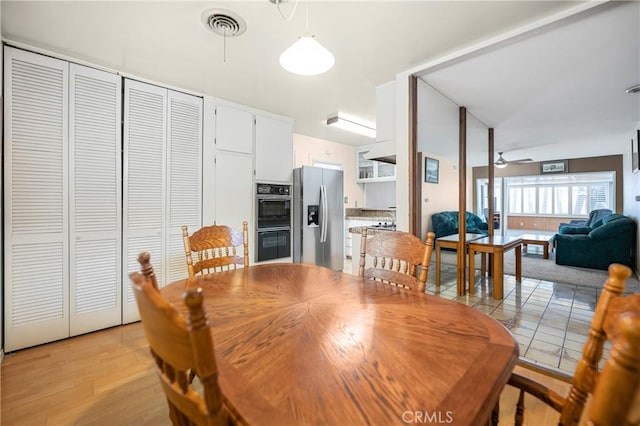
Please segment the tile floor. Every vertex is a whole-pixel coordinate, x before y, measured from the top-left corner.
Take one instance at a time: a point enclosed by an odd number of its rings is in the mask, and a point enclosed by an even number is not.
[[[513,334],[519,345],[521,357],[546,367],[552,367],[573,375],[578,361],[581,357],[582,348],[587,339],[588,332],[600,292],[600,288],[590,288],[523,277],[522,283],[518,284],[514,276],[505,275],[503,300],[493,300],[492,287],[487,281],[476,277],[476,295],[457,296],[455,279],[443,283],[437,289],[434,282],[434,274],[430,273],[426,292],[471,306],[486,313],[506,326]],[[609,346],[607,342],[604,349],[603,364],[609,354]],[[351,260],[346,260],[345,271],[351,271]]]

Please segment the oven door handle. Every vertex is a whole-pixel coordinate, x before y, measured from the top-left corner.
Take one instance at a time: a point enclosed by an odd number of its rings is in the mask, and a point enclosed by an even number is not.
[[[323,183],[321,186],[321,206],[322,210],[321,225],[321,238],[320,242],[322,243],[326,242],[327,232],[328,207],[327,198],[327,192],[326,187]]]

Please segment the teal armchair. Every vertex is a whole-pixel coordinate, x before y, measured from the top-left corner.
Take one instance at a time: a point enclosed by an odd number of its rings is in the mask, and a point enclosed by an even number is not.
[[[433,230],[437,238],[458,233],[458,211],[445,211],[433,214],[431,218],[432,222]],[[466,212],[465,217],[467,233],[475,233],[488,235],[488,224],[481,219],[476,215],[470,212]]]
[[[599,220],[592,226],[562,227],[559,234],[555,235],[556,259],[556,264],[583,267],[595,269],[607,270],[610,264],[617,263],[633,267],[633,262],[636,227],[636,221],[626,216],[618,214],[612,214]]]

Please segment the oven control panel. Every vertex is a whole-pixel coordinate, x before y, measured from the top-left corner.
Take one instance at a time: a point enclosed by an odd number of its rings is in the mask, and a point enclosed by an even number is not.
[[[259,183],[258,182],[257,187],[257,195],[276,195],[289,196],[291,188],[290,185],[265,184]]]

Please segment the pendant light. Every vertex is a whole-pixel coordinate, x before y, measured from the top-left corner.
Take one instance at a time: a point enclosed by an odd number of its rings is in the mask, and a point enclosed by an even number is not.
[[[332,68],[335,62],[334,56],[325,48],[320,43],[315,40],[314,35],[309,32],[309,0],[307,0],[306,9],[306,20],[305,33],[294,43],[280,55],[279,62],[284,69],[292,73],[300,75],[309,76],[321,74]]]

